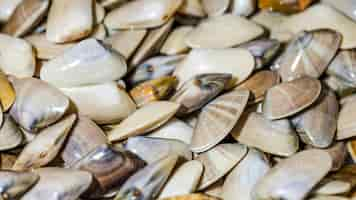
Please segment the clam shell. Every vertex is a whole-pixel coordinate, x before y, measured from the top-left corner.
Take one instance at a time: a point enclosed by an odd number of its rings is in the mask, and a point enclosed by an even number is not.
[[[91,32],[90,37],[94,38],[98,40],[102,41],[106,38],[107,34],[107,31],[104,25],[103,24],[100,24],[96,25],[93,29],[92,34]]]
[[[1,172],[0,170],[0,197],[4,199],[13,199],[18,198],[22,195],[35,184],[39,180],[39,176],[37,174],[30,172],[18,172],[6,170],[2,170]]]
[[[179,8],[178,13],[184,15],[192,16],[197,17],[204,17],[205,15],[205,11],[202,5],[202,4],[201,0],[185,0],[181,6]]]
[[[356,6],[352,0],[340,0],[336,2],[332,0],[322,0],[322,3],[328,4],[329,5],[346,15],[355,21],[356,21],[356,16],[355,9],[356,11]]]
[[[117,7],[123,4],[128,2],[128,0],[97,0],[98,3],[100,3],[100,5],[104,7],[104,8],[109,10]]]
[[[5,74],[1,73],[0,74],[0,92],[1,90],[0,96],[1,110],[8,111],[15,101],[16,96],[15,91],[12,85],[7,78]],[[1,122],[0,124],[2,124]]]
[[[270,168],[269,162],[267,160],[264,154],[254,149],[249,149],[248,153],[238,165],[228,174],[223,186],[222,191],[222,198],[225,200],[232,200],[239,199],[252,200],[251,192],[258,181],[267,173]]]
[[[226,15],[219,16],[208,19],[200,24],[192,31],[187,35],[186,39],[186,43],[189,47],[196,48],[226,48],[235,46],[252,40],[263,34],[263,29],[258,25],[241,17],[228,14]]]
[[[327,28],[328,29],[336,30],[342,34],[343,38],[341,44],[341,49],[347,49],[356,47],[356,42],[353,38],[356,33],[356,24],[350,19],[338,12],[334,9],[324,4],[318,4],[311,7],[303,12],[293,15],[282,23],[280,26],[291,32],[295,34],[303,30],[311,30]],[[307,21],[309,23],[304,23]]]
[[[55,167],[50,167],[46,168],[42,168],[35,171],[35,173],[39,175],[40,179],[36,185],[20,199],[24,200],[74,200],[78,198],[89,186],[92,181],[92,177],[90,173],[76,170],[72,169],[68,169]]]
[[[208,15],[209,16],[219,16],[224,14],[228,9],[230,4],[230,0],[202,0],[202,5],[205,11]]]
[[[334,76],[352,85],[356,85],[356,77],[355,79],[356,73],[356,49],[351,49],[349,50],[343,50],[339,51],[335,58],[333,60],[328,67],[326,73],[331,76]]]
[[[341,97],[346,97],[344,96],[350,95],[356,90],[355,86],[351,83],[349,83],[335,76],[326,76],[322,81],[331,89]]]
[[[335,195],[339,194],[348,193],[351,189],[351,187],[350,183],[345,182],[341,181],[332,181],[324,183],[323,183],[319,186],[316,187],[314,193],[318,195]]]
[[[167,22],[175,13],[182,4],[184,0],[139,0],[135,1],[132,1],[121,6],[109,12],[104,21],[106,26],[111,29],[134,29],[151,28],[160,26]]]
[[[303,31],[298,33],[278,60],[275,64],[281,77],[283,81],[288,81],[307,75],[315,78],[319,78],[321,74],[325,71],[327,67],[330,62],[334,57],[341,43],[341,34],[340,34],[333,30],[327,29],[318,29],[320,30],[307,31]]]
[[[12,149],[18,146],[22,143],[23,139],[23,137],[21,131],[18,127],[16,123],[14,121],[8,114],[4,115],[3,124],[1,125],[0,132],[0,151],[4,151],[7,150]]]
[[[32,78],[25,78],[23,79],[18,79],[12,82],[14,86],[16,93],[16,98],[15,102],[11,108],[10,113],[14,120],[25,129],[29,131],[36,132],[39,128],[43,128],[55,122],[61,118],[69,107],[69,99],[57,89],[43,81],[38,79]]]
[[[356,162],[356,139],[354,139],[347,142],[347,149],[350,155],[354,162],[355,164]]]
[[[34,140],[27,144],[19,156],[15,163],[13,167],[14,170],[27,170],[41,167],[46,165],[56,157],[64,143],[70,131],[70,130],[76,119],[76,116],[73,114],[55,124],[43,130],[36,136]]]
[[[93,26],[94,22],[94,0],[78,0],[74,1],[70,0],[54,0],[51,5],[48,16],[47,21],[46,36],[48,40],[54,42],[58,43],[62,43],[69,42],[81,39],[89,35],[92,31]]]
[[[201,194],[197,193],[198,194],[192,194],[182,195],[174,197],[170,197],[162,199],[163,200],[220,200],[220,199],[215,197],[209,196],[205,194]]]
[[[59,87],[69,87],[82,85],[103,83],[108,81],[121,79],[126,74],[127,68],[125,60],[121,55],[107,48],[94,39],[87,39],[80,42],[68,51],[66,51],[63,55],[51,60],[45,64],[41,69],[40,75],[41,79]]]
[[[215,146],[227,136],[233,128],[237,122],[245,108],[250,94],[248,90],[235,90],[220,96],[214,100],[204,107],[198,117],[198,121],[194,129],[192,141],[190,147],[193,152],[203,152],[208,150]]]
[[[200,190],[204,189],[216,182],[224,176],[243,159],[247,152],[247,147],[236,143],[234,144],[221,144],[208,151],[198,155],[195,159],[202,163],[204,167],[204,172],[200,184],[198,188]]]
[[[225,73],[232,74],[234,80],[234,85],[236,85],[247,79],[252,72],[254,68],[255,64],[254,58],[248,50],[242,49],[232,49],[220,49],[216,50],[212,49],[196,49],[192,50],[184,60],[180,64],[176,69],[173,74],[178,78],[179,82],[178,88],[182,86],[184,83],[197,75],[201,74],[216,73]]]
[[[1,55],[0,62],[1,66],[0,68],[4,73],[13,75],[17,77],[30,77],[34,75],[36,62],[35,61],[35,55],[30,44],[24,40],[6,35],[4,34],[0,34],[0,51]]]
[[[168,55],[175,55],[189,51],[189,47],[185,44],[185,39],[188,34],[193,30],[193,27],[191,26],[180,26],[182,27],[178,27],[171,32],[160,50],[160,53]],[[195,1],[197,0],[193,0]]]
[[[102,24],[104,20],[106,13],[104,6],[103,6],[96,1],[95,2],[95,7],[94,12],[95,24]]]
[[[10,18],[14,12],[16,8],[23,0],[2,0],[0,3],[0,22],[2,23],[6,23]]]
[[[13,13],[7,22],[2,28],[1,32],[18,37],[25,35],[27,33],[33,29],[45,16],[48,10],[50,4],[50,0],[24,0],[18,5]]]
[[[291,200],[302,200],[322,178],[328,173],[332,166],[332,160],[327,152],[320,150],[313,149],[300,152],[291,157],[284,160],[278,163],[270,170],[267,173],[263,178],[259,180],[252,193],[253,199],[279,199],[281,198]]]
[[[162,125],[170,119],[176,113],[179,108],[179,104],[171,102],[165,101],[157,101],[148,104],[142,107],[128,117],[112,130],[108,133],[108,137],[109,141],[116,141],[125,139],[129,137],[143,134],[155,129]]]
[[[340,110],[337,124],[337,128],[336,139],[339,140],[347,139],[352,137],[356,136],[355,125],[356,109],[356,101],[350,101],[344,104],[343,104]]]
[[[340,196],[324,195],[317,195],[319,196],[315,196],[311,198],[309,199],[311,200],[348,200],[348,198]]]
[[[337,142],[325,150],[329,153],[333,160],[333,164],[332,171],[336,171],[340,169],[345,163],[347,156],[347,148],[344,142]]]
[[[3,153],[3,151],[0,155],[0,164],[1,168],[0,169],[3,170],[11,170],[13,166],[13,165],[16,161],[17,157],[17,155],[8,153]]]
[[[171,197],[181,195],[187,195],[195,191],[199,183],[201,177],[203,173],[203,166],[199,161],[193,160],[188,162],[187,162],[177,168],[165,185],[161,192],[159,196],[159,199]]]
[[[101,124],[113,123],[118,122],[124,119],[136,110],[136,106],[125,90],[119,88],[116,82],[106,82],[106,83],[94,85],[90,85],[79,87],[61,88],[61,91],[65,94],[71,99],[78,110],[80,114],[88,117],[98,123]],[[89,102],[88,99],[92,99]]]
[[[163,158],[169,155],[175,154],[180,156],[187,160],[192,160],[192,153],[189,149],[188,145],[180,141],[171,139],[155,138],[137,136],[135,137],[130,137],[124,146],[125,149],[130,151],[134,153],[144,160],[149,164],[154,163],[154,162]]]
[[[317,100],[321,92],[321,82],[315,79],[308,77],[302,77],[289,82],[285,82],[281,84],[275,86],[269,89],[266,94],[263,105],[263,112],[266,118],[274,120],[287,117],[293,115],[298,112],[308,107]]]
[[[256,7],[257,1],[255,0],[232,0],[231,5],[232,14],[242,16],[246,16],[246,17],[252,14],[256,10],[257,6]]]
[[[204,194],[221,199],[222,199],[222,191],[223,185],[225,181],[225,178],[223,178],[213,184],[209,186],[205,189],[203,190]]]

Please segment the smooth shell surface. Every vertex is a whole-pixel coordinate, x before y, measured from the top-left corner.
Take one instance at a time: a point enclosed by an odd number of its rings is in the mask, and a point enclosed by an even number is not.
[[[256,5],[257,1],[255,0],[232,0],[231,5],[232,3],[231,8],[233,15],[246,16],[246,17],[252,14],[255,10],[257,6]]]
[[[174,55],[187,52],[189,49],[189,48],[185,43],[185,39],[188,34],[193,30],[193,27],[189,26],[181,26],[183,27],[179,27],[173,30],[168,37],[160,50],[161,53],[168,55]]]
[[[7,78],[5,74],[1,73],[0,74],[0,92],[1,90],[0,96],[1,110],[8,111],[15,101],[16,96],[15,91],[12,85],[8,79]]]
[[[354,140],[351,140],[347,143],[347,147],[348,151],[351,156],[351,157],[356,164],[356,139],[352,139]]]
[[[11,199],[19,198],[22,194],[29,190],[34,184],[36,184],[40,177],[36,174],[31,172],[18,172],[6,170],[2,170],[1,172],[0,170],[0,188],[1,192],[0,193],[0,197],[4,199],[8,198]]]
[[[202,0],[202,4],[205,11],[208,15],[209,16],[216,16],[223,15],[228,9],[230,4],[230,0]]]
[[[354,121],[356,114],[356,101],[350,101],[344,104],[343,104],[340,110],[337,124],[337,128],[336,139],[339,140],[347,139],[356,136],[356,128],[355,119]]]
[[[11,16],[14,12],[16,8],[23,0],[3,0],[1,1],[0,2],[0,22],[3,23],[7,22]]]
[[[339,79],[348,83],[353,86],[356,85],[356,49],[352,49],[348,50],[343,50],[339,51],[328,67],[326,73],[331,76],[333,76]]]
[[[23,140],[23,136],[21,131],[15,122],[9,115],[6,114],[2,117],[4,117],[3,122],[0,129],[0,151],[3,151],[11,149],[16,147],[21,144]]]
[[[197,17],[203,17],[205,16],[205,12],[203,7],[202,4],[201,0],[185,0],[181,6],[179,8],[178,13],[183,15]]]
[[[353,21],[356,21],[356,16],[355,9],[356,11],[356,6],[352,0],[340,0],[336,2],[337,1],[331,0],[322,0],[322,3],[328,4],[329,5],[341,12],[349,17],[353,19]]]

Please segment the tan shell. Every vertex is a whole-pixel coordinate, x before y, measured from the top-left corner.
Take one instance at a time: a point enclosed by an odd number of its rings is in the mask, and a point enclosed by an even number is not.
[[[171,32],[160,50],[160,53],[168,55],[175,55],[189,51],[189,48],[185,43],[186,36],[193,30],[193,27],[191,26],[180,26],[182,27],[178,27]]]
[[[336,171],[340,169],[345,163],[347,156],[347,148],[344,142],[335,142],[333,145],[326,149],[327,152],[329,153],[333,160],[333,164],[332,171]]]
[[[315,196],[311,198],[309,199],[311,200],[349,200],[349,198],[344,197],[340,196],[324,195],[317,195],[319,196]]]
[[[245,19],[245,18],[233,15],[227,14],[228,15],[219,16],[208,19],[200,24],[192,31],[187,35],[186,40],[187,45],[193,48],[226,48],[236,46],[243,43],[254,39],[263,34],[263,29],[258,25]]]
[[[0,155],[1,169],[2,170],[11,170],[13,166],[14,163],[16,162],[17,156],[16,154],[6,153],[2,152]]]
[[[18,127],[14,120],[8,115],[7,114],[2,117],[4,117],[3,122],[0,129],[0,151],[3,151],[12,149],[20,145],[24,139],[20,129]]]
[[[95,24],[102,24],[104,20],[106,13],[104,6],[103,6],[96,1],[95,4],[94,14],[95,18]]]
[[[132,1],[121,6],[109,12],[104,21],[106,26],[111,29],[134,29],[151,28],[160,26],[165,23],[174,15],[177,10],[182,4],[184,0],[138,0],[136,1]]]
[[[7,111],[7,109],[8,111],[15,101],[16,96],[15,91],[13,87],[7,78],[5,74],[1,73],[0,74],[0,92],[1,90],[0,96],[1,110]]]
[[[340,110],[338,118],[337,128],[336,139],[339,140],[347,139],[356,136],[355,122],[356,112],[356,101],[350,101],[344,104],[343,104]]]
[[[334,195],[346,193],[350,192],[351,188],[351,184],[350,183],[336,180],[332,181],[329,181],[323,182],[318,186],[317,186],[313,192],[314,193],[318,195]]]
[[[221,199],[217,198],[203,194],[200,194],[196,193],[198,194],[191,194],[183,195],[172,197],[170,197],[162,199],[163,200],[219,200]]]
[[[192,151],[197,153],[206,151],[210,149],[216,145],[226,137],[230,132],[233,128],[240,117],[246,106],[250,94],[248,90],[235,90],[220,96],[211,102],[203,108],[201,113],[199,114],[198,121],[195,127],[192,140],[190,147]]]
[[[236,143],[232,144],[221,144],[208,151],[198,155],[195,159],[202,163],[204,167],[204,172],[198,189],[201,190],[206,188],[216,182],[228,173],[233,167],[237,165],[239,161],[241,161],[247,152],[247,147]]]
[[[148,132],[159,127],[169,120],[177,111],[180,105],[172,102],[164,101],[157,101],[145,105],[132,114],[112,130],[108,133],[108,137],[109,141],[113,141],[122,140],[132,136],[140,135]]]
[[[94,27],[92,32],[90,36],[88,36],[96,39],[102,41],[106,38],[107,34],[107,31],[104,25],[103,24],[99,24]]]
[[[347,149],[351,157],[356,164],[356,139],[354,139],[347,142]]]
[[[356,6],[352,0],[338,0],[337,2],[333,0],[322,0],[322,4],[323,3],[327,4],[333,7],[344,14],[353,19],[353,21],[356,21],[356,16],[355,9],[356,11]]]
[[[265,97],[263,105],[263,112],[265,116],[269,119],[278,119],[287,117],[292,115],[308,107],[317,100],[321,92],[321,82],[315,79],[308,77],[302,77],[289,82],[285,82],[281,84],[275,86],[268,90]]]
[[[223,178],[213,184],[209,186],[201,192],[205,192],[203,193],[211,196],[214,197],[221,199],[222,199],[222,191],[223,185],[225,181],[225,178]]]
[[[291,200],[298,200],[303,199],[324,176],[328,173],[332,166],[332,160],[327,152],[320,150],[313,149],[300,152],[291,157],[284,160],[278,163],[270,170],[267,173],[256,185],[252,193],[253,199],[279,199],[281,198]]]
[[[16,199],[18,198],[31,188],[32,186],[36,184],[40,177],[36,174],[31,172],[17,172],[5,170],[1,171],[0,172],[0,188],[1,192],[0,193],[0,197],[4,199]]]
[[[202,4],[205,11],[208,15],[209,16],[216,16],[223,15],[228,9],[230,4],[230,0],[202,0]]]
[[[202,4],[201,0],[185,0],[181,6],[180,7],[178,11],[179,14],[181,14],[189,16],[199,17],[203,17],[205,16],[205,12],[203,7]]]
[[[23,0],[3,0],[1,1],[0,2],[0,22],[2,23],[6,23],[12,15],[14,12],[16,8]]]

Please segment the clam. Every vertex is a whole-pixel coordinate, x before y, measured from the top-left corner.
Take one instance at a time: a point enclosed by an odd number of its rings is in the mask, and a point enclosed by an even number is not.
[[[4,151],[7,150],[12,149],[18,146],[22,143],[23,139],[23,137],[21,131],[17,126],[17,125],[14,121],[9,115],[5,114],[4,116],[3,123],[1,126],[0,131],[0,151]]]
[[[134,153],[144,160],[149,164],[150,164],[167,156],[173,154],[179,155],[181,157],[187,160],[192,160],[192,153],[189,149],[188,145],[180,141],[172,139],[155,138],[147,137],[137,136],[135,137],[130,137],[124,146],[125,149],[130,151]]]
[[[176,69],[173,74],[178,77],[179,83],[178,88],[182,86],[185,82],[200,74],[217,73],[225,73],[232,74],[234,82],[235,83],[230,85],[236,85],[247,79],[250,75],[254,69],[255,63],[254,59],[252,55],[248,50],[243,49],[231,48],[226,49],[193,49],[184,60],[180,64]]]
[[[266,118],[274,120],[287,117],[295,114],[299,112],[308,107],[317,100],[321,92],[321,84],[319,80],[313,78],[307,77],[302,77],[292,81],[283,83],[275,86],[269,89],[266,94],[263,105],[263,112]]]
[[[205,194],[201,194],[197,193],[198,194],[191,194],[183,195],[172,197],[170,197],[162,199],[163,200],[221,200],[218,198],[214,198],[216,197],[209,196]]]
[[[257,5],[256,7],[257,0],[232,0],[231,5],[232,3],[231,7],[232,13],[235,15],[244,16],[248,16],[252,14],[253,14],[256,9]]]
[[[147,81],[140,84],[130,90],[130,94],[133,99],[138,107],[140,107],[150,102],[166,99],[172,94],[175,89],[175,88],[178,83],[176,77],[170,76],[166,76],[156,79]]]
[[[170,155],[163,158],[147,166],[136,173],[127,180],[121,188],[114,200],[122,200],[133,199],[148,200],[153,199],[157,196],[164,185],[168,179],[174,168],[179,157],[175,155]]]
[[[95,24],[102,24],[104,20],[106,13],[104,6],[95,1],[95,7],[94,12],[95,20]]]
[[[178,27],[171,32],[160,50],[160,53],[168,55],[176,55],[182,53],[186,53],[188,50],[189,52],[189,48],[185,43],[185,39],[188,34],[193,30],[193,27],[191,26],[180,26],[182,27]],[[195,1],[197,0],[193,0]]]
[[[0,68],[4,73],[16,76],[17,77],[30,77],[34,75],[36,62],[35,61],[35,55],[30,44],[24,40],[6,35],[7,34],[0,34],[0,51],[1,55],[0,60]]]
[[[36,185],[20,199],[25,200],[75,200],[88,188],[92,181],[92,177],[90,173],[84,171],[80,171],[72,169],[68,169],[55,167],[49,167],[36,170],[35,169],[35,173],[39,175],[40,179]]]
[[[178,112],[179,115],[185,115],[194,112],[202,107],[219,94],[223,91],[227,84],[231,81],[232,77],[231,74],[217,73],[211,73],[209,74],[201,74],[197,75],[183,84],[171,98],[170,100],[175,102],[181,104],[180,108]]]
[[[355,164],[356,162],[356,140],[354,139],[347,142],[347,149],[350,155],[354,162]]]
[[[298,14],[293,15],[282,23],[279,25],[286,30],[294,34],[298,33],[303,30],[307,30],[308,31],[318,29],[329,29],[336,30],[342,34],[342,38],[341,47],[343,49],[347,49],[356,47],[356,41],[352,38],[356,33],[356,24],[350,19],[338,12],[334,9],[324,4],[318,4],[311,7],[305,11]]]
[[[291,14],[303,11],[305,9],[314,1],[312,0],[294,0],[285,2],[283,1],[265,0],[261,0],[259,1],[258,2],[258,7],[262,9],[267,9],[271,11],[284,13],[289,14]]]
[[[36,136],[34,140],[27,144],[19,156],[15,163],[13,167],[14,170],[26,170],[38,168],[46,165],[54,159],[57,155],[61,149],[77,117],[73,114],[64,119],[49,127],[43,130]]]
[[[1,73],[0,74],[0,92],[1,90],[0,96],[1,110],[8,111],[15,101],[16,96],[15,91],[12,85],[7,78],[5,74]]]
[[[159,127],[169,120],[176,113],[179,108],[179,104],[171,102],[165,101],[157,101],[145,105],[132,114],[112,130],[108,133],[108,137],[109,141],[116,141],[125,139],[129,137],[143,134],[153,130]]]
[[[119,6],[123,4],[128,2],[128,0],[97,0],[98,3],[105,8],[109,10]]]
[[[326,85],[341,97],[346,97],[344,96],[351,95],[355,90],[356,92],[356,86],[351,83],[345,81],[335,76],[326,76],[323,80],[323,81],[325,84]]]
[[[254,149],[249,149],[248,153],[238,165],[228,174],[223,186],[222,191],[222,196],[224,200],[232,200],[239,199],[252,200],[251,192],[258,181],[269,171],[270,167],[269,163],[266,158],[264,154]]]
[[[194,161],[189,161],[178,167],[170,178],[165,185],[161,192],[159,196],[159,200],[160,199],[182,195],[187,195],[195,191],[199,183],[201,176],[203,172],[203,166],[199,161],[193,160]]]
[[[143,29],[144,30],[121,30],[108,37],[104,39],[104,43],[111,46],[112,48],[123,55],[126,59],[130,58],[141,43],[145,37],[147,33],[147,30]]]
[[[332,0],[322,0],[322,4],[323,3],[327,4],[341,12],[349,17],[355,21],[356,21],[356,16],[355,9],[356,11],[356,6],[352,0],[340,0],[337,2],[336,2]]]
[[[280,80],[278,73],[271,71],[263,70],[258,72],[257,72],[241,84],[237,86],[237,89],[248,89],[251,93],[250,98],[250,102],[253,103],[258,103],[261,101],[265,98],[265,94],[268,90],[269,89],[278,84],[279,84]]]
[[[206,151],[210,149],[216,145],[224,139],[228,135],[235,125],[240,117],[246,106],[250,94],[248,90],[235,90],[228,93],[222,95],[217,98],[204,107],[198,117],[198,120],[194,130],[192,141],[190,147],[192,151],[197,153]]]
[[[101,192],[106,192],[118,186],[121,186],[127,178],[134,174],[135,172],[144,167],[145,163],[135,155],[130,152],[126,151],[119,151],[112,148],[107,145],[101,145],[95,149],[73,165],[72,168],[90,172],[93,175],[99,186],[100,187],[95,190]]]
[[[61,88],[61,91],[65,94],[71,99],[81,115],[84,115],[88,117],[98,123],[101,124],[113,123],[118,122],[124,119],[136,110],[136,106],[125,90],[119,88],[117,83],[112,81],[101,84],[77,87]],[[89,102],[88,99],[92,99]]]
[[[350,50],[343,50],[339,51],[335,58],[333,60],[328,67],[326,73],[331,76],[334,76],[348,83],[353,86],[356,86],[356,49],[352,49]]]
[[[179,14],[196,17],[204,17],[205,15],[205,11],[202,5],[202,4],[201,0],[185,0],[181,6],[179,7],[178,12]]]
[[[315,196],[309,199],[312,200],[348,200],[348,198],[340,196],[326,195],[319,195]]]
[[[328,65],[335,55],[340,45],[341,41],[342,35],[333,30],[327,29],[319,29],[317,30],[309,31],[305,31],[299,32],[291,42],[287,48],[275,64],[281,77],[283,81],[289,81],[307,75],[315,78],[319,78],[321,74],[325,71]]]
[[[336,138],[337,140],[341,140],[349,138],[356,136],[355,125],[354,120],[353,120],[356,113],[355,107],[356,105],[356,101],[350,101],[344,104],[343,104],[340,110],[337,125],[337,129]]]
[[[71,132],[67,140],[63,150],[61,156],[67,166],[70,166],[79,160],[99,146],[107,143],[107,139],[105,133],[91,120],[87,117],[83,116],[79,116],[77,122],[73,127]]]
[[[213,184],[209,186],[205,189],[203,190],[204,194],[221,199],[222,199],[222,191],[223,185],[225,181],[225,178],[223,178]]]
[[[167,22],[172,17],[182,4],[184,0],[139,0],[133,1],[127,3],[122,6],[115,9],[108,13],[104,21],[106,26],[111,29],[133,29],[152,28],[160,26]]]
[[[90,37],[94,38],[100,41],[102,41],[106,38],[107,34],[107,31],[104,25],[103,24],[100,24],[96,25],[93,29],[92,34],[91,32]]]
[[[16,98],[15,102],[11,108],[10,113],[14,120],[25,129],[29,131],[36,132],[41,128],[43,128],[55,122],[61,118],[64,114],[69,106],[69,99],[56,88],[52,86],[41,80],[33,78],[26,78],[22,79],[18,79],[13,82],[14,87],[16,92]]]
[[[202,5],[205,11],[208,15],[209,16],[219,16],[224,14],[229,8],[230,4],[230,0],[200,0],[202,1]]]
[[[168,76],[171,75],[178,65],[185,57],[184,55],[177,55],[173,56],[161,56],[153,57],[145,61],[134,69],[134,70],[128,77],[128,81],[132,86],[136,85],[145,81],[156,79],[164,76]]]
[[[291,157],[284,160],[278,163],[270,170],[267,173],[263,178],[259,180],[253,190],[252,195],[253,199],[257,200],[260,199],[278,199],[299,200],[304,199],[313,188],[330,170],[332,166],[332,160],[328,153],[321,150],[313,149],[300,152]]]
[[[333,164],[332,171],[336,171],[340,169],[345,163],[347,156],[347,148],[344,142],[337,142],[333,144],[333,145],[326,149],[328,153],[329,153],[333,160]]]
[[[209,186],[216,182],[228,173],[232,169],[243,159],[247,152],[247,147],[236,143],[232,144],[220,144],[213,148],[208,151],[198,155],[195,159],[202,163],[204,167],[204,171],[198,190],[206,189]]]
[[[0,164],[1,168],[0,169],[3,170],[11,170],[15,162],[16,162],[17,156],[16,154],[6,153],[2,152],[0,155]]]
[[[127,70],[126,63],[124,57],[99,43],[96,39],[87,39],[80,42],[60,56],[47,62],[41,69],[40,75],[41,79],[59,87],[69,87],[82,85],[103,83],[109,81],[117,80],[123,77]]]
[[[30,31],[45,17],[48,10],[50,4],[50,0],[23,0],[18,5],[13,13],[7,22],[2,28],[2,32],[11,35],[18,37],[22,36],[29,32]]]
[[[18,198],[30,189],[39,180],[39,176],[37,174],[30,172],[18,172],[7,170],[3,170],[1,171],[0,172],[0,198],[3,199],[13,199]]]
[[[74,1],[68,0],[54,0],[51,5],[48,16],[47,21],[46,36],[48,40],[54,42],[58,43],[62,43],[69,42],[84,38],[89,35],[92,31],[93,26],[94,22],[94,0],[78,0]],[[70,4],[70,6],[66,5]]]
[[[10,18],[14,12],[16,8],[23,0],[2,0],[0,3],[0,22],[2,23],[6,23]]]
[[[186,43],[189,47],[196,48],[226,48],[235,46],[252,40],[263,34],[263,29],[258,25],[241,17],[229,14],[225,15],[219,16],[204,21],[188,34],[186,38]]]

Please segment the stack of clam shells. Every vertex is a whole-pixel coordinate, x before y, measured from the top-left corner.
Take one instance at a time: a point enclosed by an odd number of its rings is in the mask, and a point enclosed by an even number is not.
[[[0,0],[0,200],[280,200],[356,200],[356,0],[89,0]]]

